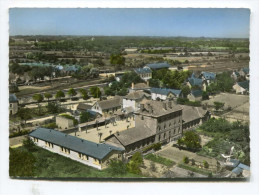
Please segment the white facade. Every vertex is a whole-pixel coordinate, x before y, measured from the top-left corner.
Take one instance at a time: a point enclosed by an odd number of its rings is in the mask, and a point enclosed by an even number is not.
[[[158,97],[160,100],[164,100],[178,97],[172,93],[168,93],[168,95],[161,94],[155,93],[151,93],[151,96],[152,100],[157,100]]]
[[[102,109],[99,105],[98,102],[96,102],[91,109],[93,111],[100,113],[102,116],[103,112]]]
[[[248,91],[240,86],[241,85],[235,84],[233,87],[233,88],[236,92],[236,94],[243,94],[247,92]]]
[[[130,107],[131,107],[135,110],[133,111],[137,111],[139,108],[139,103],[136,102],[136,100],[124,99],[123,100],[123,108]]]

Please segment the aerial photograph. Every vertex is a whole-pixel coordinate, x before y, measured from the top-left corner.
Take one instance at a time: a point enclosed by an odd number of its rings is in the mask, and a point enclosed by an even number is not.
[[[251,174],[250,170],[249,69],[250,56],[249,45],[250,10],[241,8],[85,8],[9,8],[9,175],[11,179],[67,180],[148,181],[177,181],[181,180],[192,181],[249,181]]]

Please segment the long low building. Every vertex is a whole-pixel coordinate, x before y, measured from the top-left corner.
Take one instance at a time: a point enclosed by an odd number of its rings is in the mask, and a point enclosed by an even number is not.
[[[40,127],[30,133],[29,135],[36,145],[43,148],[55,153],[65,156],[72,159],[89,166],[99,169],[103,169],[107,167],[110,159],[114,159],[123,160],[123,154],[124,148],[118,147],[108,144],[104,143],[102,144],[89,141],[65,134],[56,130],[43,128]]]

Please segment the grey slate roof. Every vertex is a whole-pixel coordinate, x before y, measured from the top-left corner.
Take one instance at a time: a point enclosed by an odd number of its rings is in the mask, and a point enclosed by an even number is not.
[[[146,66],[152,69],[158,69],[167,68],[171,67],[171,65],[165,62],[161,63],[157,63],[147,64]]]
[[[203,75],[206,80],[214,80],[216,78],[216,74],[211,72],[202,72],[201,74]]]
[[[150,95],[144,92],[140,91],[134,91],[136,92],[132,92],[125,96],[124,97],[125,99],[136,100],[142,99],[144,96],[148,98],[149,96],[150,98]]]
[[[70,149],[73,151],[81,153],[98,159],[101,160],[114,150],[118,151],[122,151],[122,149],[108,144],[99,144],[86,140],[81,139],[74,136],[68,135],[53,129],[41,128],[41,127],[36,129],[29,134],[29,136],[37,138],[54,144],[57,145]]]
[[[245,74],[249,74],[249,68],[247,67],[242,69]]]
[[[78,110],[82,110],[86,111],[87,109],[91,109],[92,107],[92,105],[87,104],[83,103],[79,103],[79,105],[77,107]]]
[[[202,96],[202,90],[196,89],[198,90],[192,90],[191,93],[194,97],[198,97]]]
[[[124,130],[126,131],[119,132],[119,134],[116,133],[111,136],[107,137],[106,140],[110,140],[108,139],[114,136],[115,137],[116,137],[123,146],[126,146],[136,142],[147,138],[155,135],[156,134],[155,130],[152,130],[145,126],[140,126],[142,127],[135,127],[130,129]]]
[[[145,102],[143,110],[141,110],[141,109],[135,112],[135,114],[144,114],[142,115],[157,117],[169,114],[170,113],[182,110],[182,107],[178,106],[180,105],[174,104],[171,100],[171,109],[169,106],[169,101],[165,101],[161,102],[162,101],[147,100]],[[166,110],[164,107],[166,104]]]
[[[18,102],[18,100],[15,94],[9,94],[9,103],[14,103]]]
[[[115,97],[115,98],[108,100],[98,101],[99,106],[104,110],[113,108],[118,107],[122,106],[121,105],[121,98],[119,97]]]
[[[238,82],[238,85],[243,88],[247,90],[249,90],[249,82],[247,79],[246,81],[240,82]]]
[[[146,67],[142,68],[135,68],[134,70],[137,74],[141,74],[152,73],[152,71],[149,67]]]
[[[150,89],[151,93],[152,93],[164,95],[168,95],[170,92],[177,96],[179,96],[181,92],[181,90],[174,89],[160,88],[152,88]]]
[[[203,118],[206,114],[208,111],[203,109],[200,107],[195,107],[191,106],[181,105],[181,106],[183,109],[182,114],[182,118],[185,123],[198,119]]]

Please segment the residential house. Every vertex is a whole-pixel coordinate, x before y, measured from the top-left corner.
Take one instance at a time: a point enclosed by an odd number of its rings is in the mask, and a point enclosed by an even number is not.
[[[129,88],[129,93],[131,93],[137,91],[141,91],[150,90],[149,84],[148,80],[146,85],[146,83],[138,83],[136,84],[132,83],[132,85],[130,89]]]
[[[18,111],[18,100],[15,94],[9,94],[9,114],[12,115],[16,114]]]
[[[78,138],[74,136],[68,135],[58,131],[51,129],[42,128],[40,127],[31,132],[29,136],[37,146],[41,147],[50,151],[66,157],[92,167],[99,169],[103,169],[107,167],[110,159],[115,159],[122,160],[123,158],[122,153],[124,149],[110,145],[106,143],[104,144],[96,143],[86,140]]]
[[[206,86],[207,86],[211,84],[216,78],[216,74],[211,72],[201,72],[200,78],[204,81],[202,82],[206,84]]]
[[[98,101],[92,106],[91,110],[92,110],[101,114],[102,115],[107,114],[111,114],[118,110],[119,109],[121,109],[122,102],[122,98],[120,97],[114,97],[113,99]]]
[[[154,63],[148,64],[144,67],[149,67],[151,69],[157,70],[165,68],[167,69],[171,67],[171,65],[165,62],[161,63]]]
[[[56,124],[58,127],[58,128],[63,130],[72,128],[74,127],[74,123],[73,119],[60,115],[59,115],[57,116],[56,117]]]
[[[77,107],[77,111],[81,113],[82,112],[84,112],[91,109],[92,107],[92,105],[84,103],[80,102],[82,103],[79,103]]]
[[[134,111],[138,110],[139,108],[140,102],[145,99],[150,99],[150,95],[149,94],[142,91],[134,91],[136,92],[132,92],[127,95],[123,97],[123,108],[132,107]]]
[[[187,98],[191,101],[201,101],[202,99],[202,90],[198,89],[194,90],[191,90],[190,94],[186,96],[188,97]]]
[[[146,81],[152,78],[152,71],[149,67],[145,67],[143,68],[136,68],[134,69],[135,73],[137,73],[140,77],[142,79]]]
[[[199,88],[201,89],[205,87],[206,89],[206,85],[204,83],[203,79],[199,78],[196,77],[194,73],[193,74],[188,79],[187,85],[191,88],[197,88],[195,89]]]
[[[209,111],[204,109],[201,107],[196,107],[184,105],[181,105],[182,109],[183,107],[182,114],[182,122],[183,120],[182,128],[183,132],[193,129],[193,128],[198,126],[202,124],[210,118],[210,113]]]
[[[248,94],[249,92],[249,80],[248,80],[241,82],[237,82],[233,87],[233,88],[236,92],[238,94]]]
[[[125,148],[125,157],[128,158],[133,155],[136,151],[140,151],[151,144],[160,142],[165,144],[171,142],[172,140],[176,140],[182,136],[182,109],[180,106],[176,105],[171,101],[167,101],[162,102],[158,101],[149,100],[144,104],[140,104],[140,109],[134,113],[135,115],[135,127],[126,130],[109,136],[104,140],[110,144],[114,144],[118,147],[119,146]]]
[[[152,88],[150,89],[152,100],[160,100],[175,99],[179,97],[181,93],[181,90],[172,89],[162,88]]]

